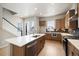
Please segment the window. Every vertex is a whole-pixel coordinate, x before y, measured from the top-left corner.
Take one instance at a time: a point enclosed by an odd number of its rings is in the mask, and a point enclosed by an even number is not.
[[[28,21],[27,24],[27,34],[29,34],[33,33],[34,29],[35,29],[34,26],[34,21]]]
[[[47,30],[50,31],[54,31],[55,27],[55,20],[51,20],[53,21],[47,21]]]

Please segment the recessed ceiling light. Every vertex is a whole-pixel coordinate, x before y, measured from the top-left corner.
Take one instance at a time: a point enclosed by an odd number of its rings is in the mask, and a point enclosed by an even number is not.
[[[39,8],[34,8],[36,10]]]

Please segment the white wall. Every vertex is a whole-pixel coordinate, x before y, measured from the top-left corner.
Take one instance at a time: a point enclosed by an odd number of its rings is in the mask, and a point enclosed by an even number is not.
[[[13,24],[18,27],[18,23],[22,23],[22,19],[21,19],[18,17],[13,15],[8,11],[5,9],[3,9],[3,17],[5,18]],[[5,21],[3,21],[3,28],[9,32],[17,36],[20,36],[21,34],[21,32],[19,31],[11,25]]]
[[[3,30],[3,18],[2,20],[3,14],[3,9],[0,5],[0,41],[7,38],[14,37],[14,35],[10,33],[5,30]],[[5,25],[5,27],[6,27],[6,26]]]
[[[35,17],[35,23],[36,33],[39,33],[39,18],[37,17]]]
[[[2,7],[0,5],[0,29],[2,26]]]

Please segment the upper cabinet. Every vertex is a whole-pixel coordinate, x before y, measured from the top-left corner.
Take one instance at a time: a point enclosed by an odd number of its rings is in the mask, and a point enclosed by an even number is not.
[[[70,23],[71,17],[75,15],[75,9],[71,9],[73,10],[70,10],[66,13],[65,18],[65,28],[68,29],[70,28]]]
[[[64,29],[65,27],[65,22],[64,18],[60,18],[62,19],[57,19],[56,22],[56,29]]]
[[[46,21],[39,21],[39,26],[46,26]]]
[[[79,18],[79,2],[77,5],[77,10],[78,16]]]
[[[69,25],[70,30],[71,29],[75,29],[78,28],[78,14],[75,15],[70,18]]]
[[[77,9],[78,17],[78,29],[79,27],[79,2],[77,5]]]

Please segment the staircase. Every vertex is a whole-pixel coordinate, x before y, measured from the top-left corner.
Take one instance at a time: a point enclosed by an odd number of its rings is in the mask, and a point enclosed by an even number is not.
[[[22,30],[18,28],[17,24],[18,26],[18,23],[20,23],[19,19],[20,20],[22,19],[16,18],[16,15],[15,17],[12,11],[11,13],[11,11],[4,8],[0,5],[0,56],[3,55],[10,55],[10,44],[4,40],[6,39],[14,37],[21,36],[22,34]]]
[[[7,18],[2,17],[3,19],[3,24],[2,22],[3,26],[3,29],[17,36],[22,36],[22,30],[20,29],[12,23],[6,19]]]
[[[22,34],[22,30],[21,30],[9,21],[7,19],[3,18],[3,24],[2,22],[3,27],[1,28],[0,26],[0,55],[5,55],[3,56],[10,55],[10,44],[4,40],[6,39],[15,37],[23,35]],[[7,26],[6,27],[6,25],[7,25]]]
[[[3,18],[3,24],[2,22],[3,27],[1,28],[0,29],[0,45],[1,45],[5,44],[3,43],[5,40],[6,39],[14,37],[21,36],[22,34],[22,30],[21,30],[17,27],[7,20],[8,19]],[[5,26],[4,24],[5,22]],[[6,25],[7,25],[7,26],[6,27]],[[19,35],[18,36],[18,34],[19,34]]]

